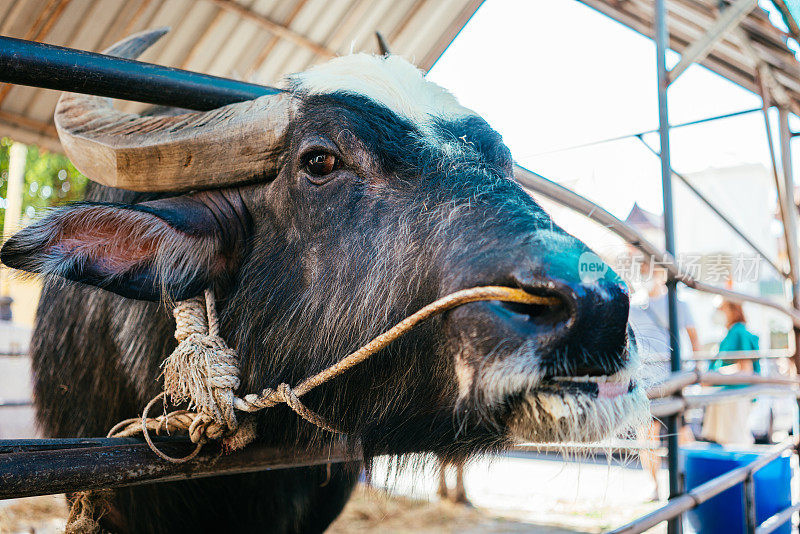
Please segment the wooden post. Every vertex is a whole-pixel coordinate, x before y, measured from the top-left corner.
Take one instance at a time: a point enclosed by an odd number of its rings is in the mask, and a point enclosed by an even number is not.
[[[23,188],[27,153],[27,145],[15,142],[9,147],[9,165],[3,235],[3,242],[19,229],[22,207]],[[0,266],[0,320],[11,321],[12,317],[11,304],[13,300],[10,294],[10,274],[7,268]]]

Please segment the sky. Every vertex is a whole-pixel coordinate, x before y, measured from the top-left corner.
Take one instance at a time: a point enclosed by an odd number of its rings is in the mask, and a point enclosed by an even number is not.
[[[465,106],[474,109],[499,131],[519,163],[581,193],[623,220],[635,202],[651,212],[662,213],[659,160],[635,139],[596,145],[588,148],[565,150],[576,145],[657,128],[658,120],[654,42],[575,0],[487,0],[429,73],[428,78],[451,90]],[[760,163],[769,169],[769,158],[762,115],[752,114],[673,131],[671,137],[673,169],[687,174],[711,168]],[[761,106],[758,96],[698,65],[693,65],[669,89],[670,123],[674,124]],[[561,225],[591,244],[601,230],[586,221],[560,210],[554,216]],[[677,62],[680,55],[669,52],[668,67]],[[645,137],[657,149],[658,134]],[[800,155],[795,147],[794,164],[798,166]]]

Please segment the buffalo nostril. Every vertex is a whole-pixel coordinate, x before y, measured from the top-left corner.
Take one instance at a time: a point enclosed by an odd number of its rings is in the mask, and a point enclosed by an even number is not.
[[[529,304],[510,302],[502,302],[501,306],[514,314],[524,317],[527,321],[544,325],[547,324],[554,326],[566,322],[569,318],[569,312],[567,306],[559,299],[558,304]]]
[[[537,296],[556,297],[557,303],[553,305],[532,305],[512,303],[499,303],[508,325],[516,329],[517,333],[535,341],[545,376],[602,376],[612,374],[624,366],[626,361],[628,300],[627,295],[623,288],[607,283],[587,284],[577,281],[571,283],[557,278],[541,278],[537,280],[530,277],[511,280],[508,285],[515,286]]]
[[[524,290],[534,295],[553,299],[557,302],[550,304],[529,304],[509,302],[499,302],[500,307],[505,310],[508,317],[514,322],[533,335],[541,335],[546,333],[552,335],[560,332],[570,324],[573,313],[571,305],[562,293],[542,288],[524,288]]]

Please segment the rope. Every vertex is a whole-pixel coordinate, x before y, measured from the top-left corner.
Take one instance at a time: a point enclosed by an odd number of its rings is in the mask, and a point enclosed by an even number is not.
[[[283,403],[308,422],[332,432],[343,433],[321,416],[308,408],[300,400],[301,396],[361,363],[422,322],[449,309],[471,302],[493,300],[542,305],[556,305],[558,298],[533,295],[520,289],[498,286],[487,286],[461,290],[445,296],[427,305],[330,367],[302,381],[294,389],[285,383],[242,398],[235,396],[234,391],[240,385],[237,354],[219,336],[219,323],[215,308],[215,299],[211,290],[206,290],[204,299],[199,297],[178,303],[174,310],[176,325],[175,337],[180,343],[163,365],[165,384],[164,391],[148,403],[142,417],[119,422],[109,433],[109,437],[133,436],[142,433],[155,452],[164,459],[178,463],[188,461],[191,457],[173,458],[160,453],[149,438],[149,432],[163,433],[188,432],[190,439],[199,446],[190,456],[194,457],[203,443],[228,437],[240,447],[244,436],[237,434],[239,427],[235,411],[254,412]],[[168,397],[174,405],[188,401],[190,410],[178,410],[153,418],[146,416],[155,403]]]
[[[302,381],[294,388],[285,383],[239,399],[234,393],[240,384],[237,355],[219,335],[219,323],[212,291],[206,290],[204,296],[179,302],[173,311],[176,323],[175,337],[179,345],[163,363],[164,389],[146,405],[140,418],[131,418],[118,423],[108,432],[108,437],[126,437],[142,434],[148,445],[160,458],[173,463],[183,463],[194,459],[208,440],[221,440],[226,451],[240,449],[256,439],[255,426],[251,421],[240,426],[235,411],[251,413],[283,403],[308,422],[330,432],[343,433],[326,419],[304,405],[299,398],[315,388],[361,363],[427,319],[458,306],[471,302],[493,300],[538,305],[558,305],[559,298],[534,295],[520,289],[498,286],[483,286],[457,291],[430,303],[333,365]],[[186,432],[196,447],[188,456],[178,458],[167,455],[157,448],[150,436],[151,432],[168,434]],[[91,518],[93,508],[88,503],[92,492],[81,492],[73,504],[68,525]],[[189,409],[172,411],[155,417],[147,417],[156,402],[168,400],[173,404],[188,403]]]

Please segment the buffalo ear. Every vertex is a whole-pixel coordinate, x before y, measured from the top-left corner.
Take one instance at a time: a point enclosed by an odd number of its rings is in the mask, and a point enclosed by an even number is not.
[[[60,276],[67,279],[96,286],[129,298],[144,300],[182,300],[195,296],[212,284],[226,281],[238,267],[250,229],[250,219],[237,189],[227,189],[200,193],[132,205],[86,202],[75,203],[53,211],[50,215],[28,226],[7,240],[0,251],[0,259],[5,265],[28,272]]]

